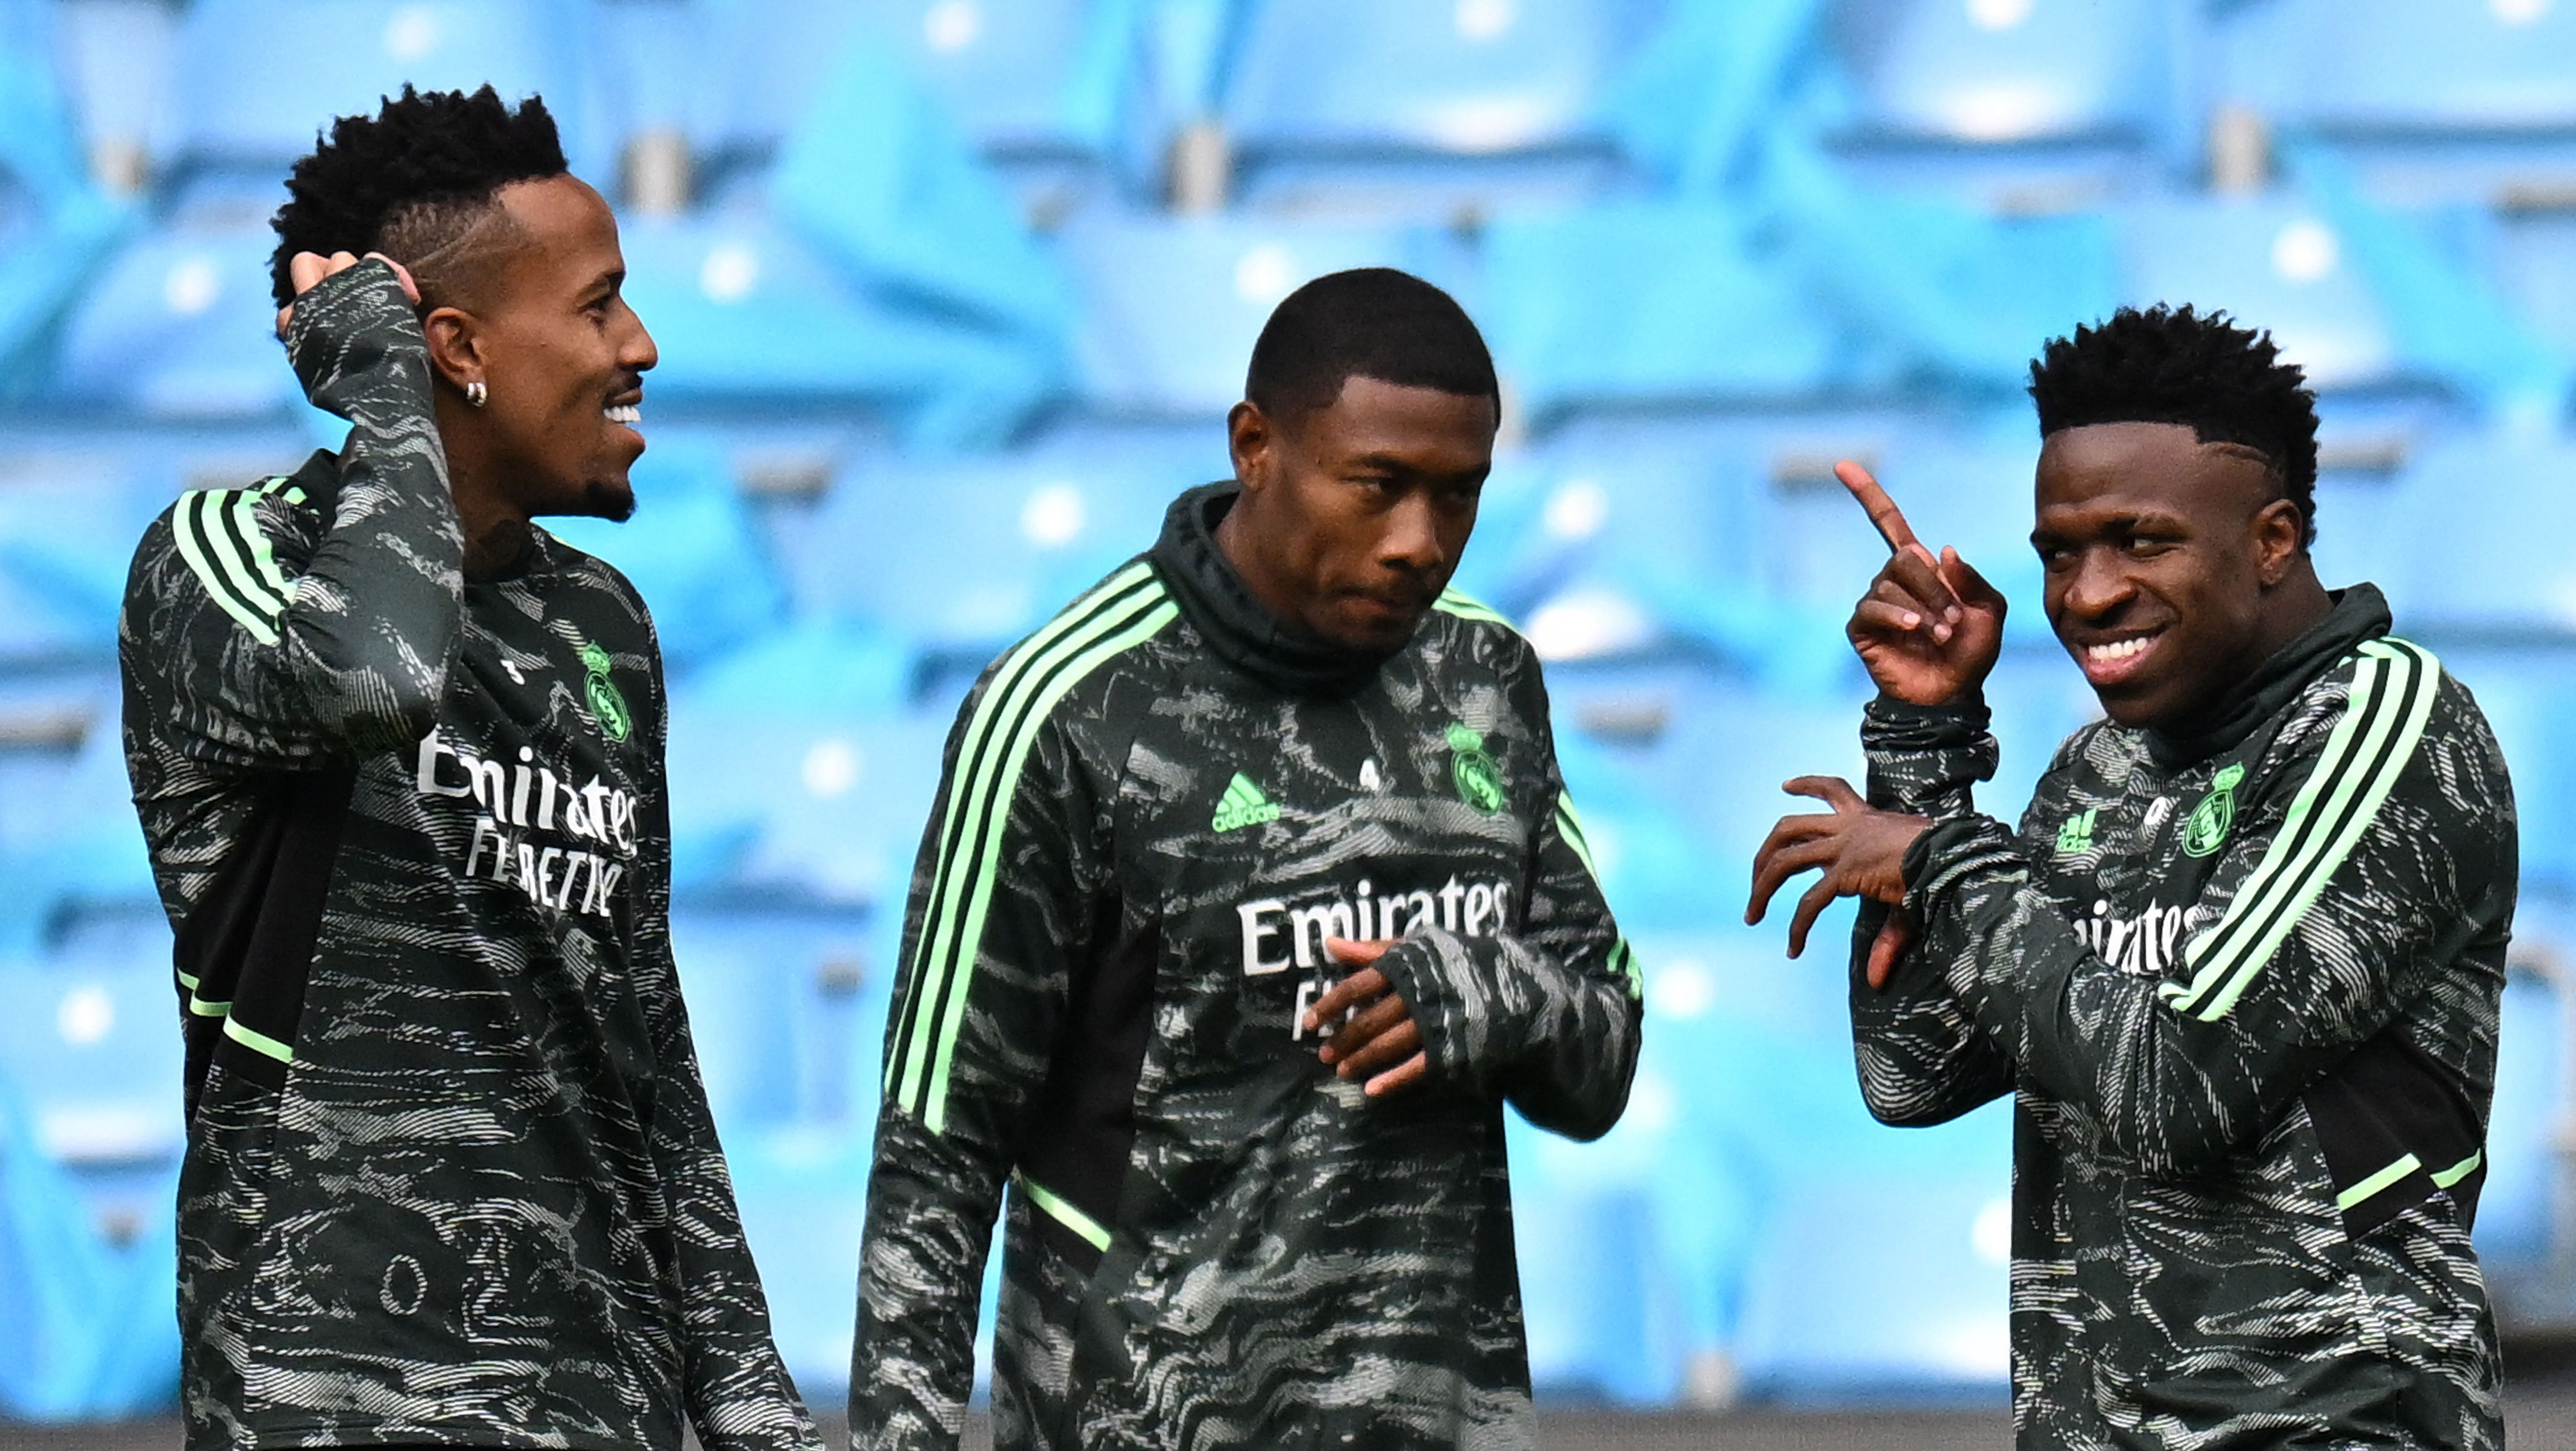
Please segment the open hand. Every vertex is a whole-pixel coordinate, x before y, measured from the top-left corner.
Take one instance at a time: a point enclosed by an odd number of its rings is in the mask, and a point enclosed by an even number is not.
[[[1325,939],[1325,949],[1336,961],[1360,969],[1331,988],[1307,1010],[1301,1026],[1313,1032],[1347,1012],[1350,1016],[1319,1051],[1320,1060],[1346,1081],[1363,1081],[1365,1093],[1375,1098],[1411,1086],[1428,1076],[1429,1060],[1408,1005],[1374,963],[1397,939],[1356,942],[1335,937]]]
[[[1901,909],[1905,892],[1902,863],[1916,838],[1931,824],[1926,818],[1873,809],[1840,777],[1799,777],[1783,784],[1788,793],[1826,801],[1833,813],[1783,816],[1756,853],[1746,924],[1760,923],[1774,894],[1792,875],[1820,867],[1823,875],[1800,898],[1790,926],[1789,949],[1792,958],[1802,955],[1808,933],[1818,915],[1838,896],[1861,896],[1896,908],[1873,944],[1866,972],[1871,987],[1882,989],[1913,932]]]
[[[289,273],[295,293],[299,297],[326,278],[355,266],[364,259],[342,250],[327,257],[314,252],[299,252],[289,260]],[[417,285],[406,267],[379,252],[369,252],[366,258],[385,262],[392,270],[413,306],[419,306],[421,298]],[[276,331],[281,338],[285,336],[294,307],[291,303],[277,313]]]
[[[1898,507],[1868,471],[1853,461],[1838,462],[1835,474],[1863,507],[1892,553],[1852,615],[1846,632],[1876,685],[1892,696],[1919,705],[1941,705],[1981,686],[1999,654],[2006,600],[1953,549],[1945,547],[1937,558],[1919,542]]]

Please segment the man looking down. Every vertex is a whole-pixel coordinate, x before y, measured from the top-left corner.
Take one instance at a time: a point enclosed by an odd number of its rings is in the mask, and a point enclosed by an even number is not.
[[[1496,376],[1476,328],[1446,294],[1407,274],[1375,268],[1322,277],[1284,300],[1262,332],[1228,430],[1236,479],[1181,495],[1154,546],[991,666],[960,711],[908,904],[862,1255],[851,1418],[857,1448],[955,1447],[969,1387],[979,1283],[998,1200],[1011,1183],[992,1389],[997,1445],[1007,1448],[1527,1447],[1532,1443],[1501,1115],[1507,1100],[1535,1124],[1582,1139],[1605,1133],[1621,1114],[1640,1039],[1635,973],[1594,880],[1555,762],[1541,670],[1521,636],[1445,587],[1470,536],[1497,426]]]
[[[710,1451],[761,1451],[818,1444],[778,1356],[694,1059],[670,948],[661,658],[643,601],[618,572],[530,523],[538,515],[628,516],[650,337],[624,301],[616,223],[598,193],[567,173],[552,119],[534,97],[511,110],[489,89],[388,99],[376,117],[347,117],[292,173],[272,271],[286,353],[313,402],[350,420],[346,446],[249,488],[186,493],[141,540],[120,621],[125,743],[136,801],[175,941],[186,1050],[188,1140],[179,1201],[183,1403],[190,1449],[406,1444],[678,1450],[688,1421]]]
[[[1831,803],[1834,814],[1785,817],[1760,848],[1748,921],[1797,871],[1821,869],[1791,925],[1792,952],[1834,895],[1866,898],[1854,940],[1851,1004],[1862,1088],[1873,1114],[1892,1125],[1938,1124],[2009,1091],[2016,1095],[2012,1317],[2014,1416],[2023,1447],[2499,1447],[2495,1333],[2471,1245],[2516,879],[2516,830],[2505,765],[2475,701],[2427,652],[2392,635],[2389,608],[2370,584],[2326,591],[2311,564],[2316,417],[2300,371],[2222,315],[2130,310],[2050,344],[2032,371],[2041,432],[2035,531],[2049,620],[2108,716],[2069,737],[2039,782],[2018,831],[1975,811],[1970,790],[1997,762],[1980,688],[1998,653],[2005,601],[1951,550],[1933,556],[1867,472],[1840,469],[1894,553],[1853,614],[1848,634],[1882,692],[1864,716],[1868,800],[1837,780],[1804,777],[1787,788]]]

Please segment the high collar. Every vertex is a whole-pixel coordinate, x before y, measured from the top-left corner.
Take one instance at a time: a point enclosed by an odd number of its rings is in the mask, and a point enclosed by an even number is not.
[[[2242,743],[2256,728],[2283,709],[2321,673],[2349,655],[2362,642],[2388,634],[2394,621],[2383,594],[2372,584],[2362,583],[2329,593],[2334,605],[2323,619],[2276,652],[2215,705],[2178,730],[2148,729],[2145,736],[2152,756],[2169,768],[2219,755]]]
[[[1372,680],[1387,655],[1352,650],[1320,638],[1277,616],[1254,595],[1216,541],[1213,531],[1239,496],[1240,484],[1230,480],[1190,489],[1172,502],[1149,559],[1190,621],[1219,657],[1271,688],[1297,695],[1345,695]]]

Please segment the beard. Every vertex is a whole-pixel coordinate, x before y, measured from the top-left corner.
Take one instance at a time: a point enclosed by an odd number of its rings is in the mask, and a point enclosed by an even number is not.
[[[628,482],[593,481],[585,485],[577,505],[566,512],[585,517],[594,517],[621,524],[632,518],[638,506],[636,495]]]

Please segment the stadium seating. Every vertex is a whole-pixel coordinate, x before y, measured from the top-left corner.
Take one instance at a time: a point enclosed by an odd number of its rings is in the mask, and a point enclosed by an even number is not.
[[[305,152],[334,116],[367,109],[408,82],[424,89],[469,89],[488,82],[506,98],[542,93],[566,131],[567,151],[583,169],[599,174],[612,161],[587,121],[581,82],[583,10],[552,0],[203,0],[189,9],[171,70],[180,122],[173,165],[185,169],[273,174]]]
[[[1289,209],[1350,207],[1435,220],[1463,205],[1488,205],[1495,196],[1579,196],[1616,182],[1620,160],[1599,115],[1598,102],[1651,12],[1628,0],[1306,0],[1254,5],[1231,70],[1223,111],[1238,143],[1246,195],[1256,204]]]
[[[1456,277],[1455,250],[1437,232],[1372,223],[1304,222],[1242,216],[1174,220],[1095,213],[1074,218],[1057,241],[1087,305],[1077,340],[1077,367],[1088,402],[1116,416],[1215,418],[1239,398],[1250,346],[1276,303],[1304,282],[1328,272],[1359,266],[1396,266],[1438,279]]]
[[[1593,1146],[1509,1127],[1533,1372],[1546,1395],[1614,1404],[1996,1396],[2002,1373],[2007,1110],[1902,1134],[1870,1122],[1855,1093],[1845,1008],[1848,905],[1827,912],[1801,962],[1782,953],[1790,890],[1759,929],[1740,925],[1747,860],[1802,773],[1857,774],[1862,677],[1841,628],[1887,550],[1827,471],[1838,456],[1869,461],[1930,543],[1959,546],[2012,600],[2004,656],[1986,688],[2004,758],[1978,804],[2010,818],[2058,742],[2098,708],[2048,631],[2027,534],[2036,441],[2022,385],[2039,344],[2124,302],[2195,302],[2272,330],[2325,395],[2320,565],[2331,585],[2369,577],[2486,708],[2515,776],[2524,888],[2479,1236],[2516,1323],[2576,1324],[2556,1135],[2567,1104],[2559,968],[2576,936],[2576,569],[2563,560],[2576,455],[2576,7],[2551,0],[735,0],[0,0],[0,982],[28,1022],[0,1051],[0,1415],[85,1415],[164,1407],[176,1373],[167,1299],[177,1066],[165,928],[135,831],[116,727],[114,616],[135,537],[180,487],[283,467],[339,427],[303,406],[272,333],[267,219],[318,127],[406,81],[545,92],[579,172],[620,205],[629,297],[657,340],[634,520],[548,522],[628,574],[653,608],[666,653],[677,949],[703,1067],[791,1368],[825,1404],[845,1377],[866,1158],[906,890],[956,703],[992,657],[1152,539],[1174,494],[1227,471],[1223,422],[1269,310],[1304,280],[1357,264],[1404,266],[1457,292],[1494,345],[1505,394],[1503,442],[1457,586],[1515,619],[1548,663],[1562,768],[1643,976],[1649,1031],[1628,1121]],[[2270,151],[2237,171],[2202,164],[2218,108]],[[1175,148],[1224,174],[1216,196],[1172,184]],[[685,187],[649,182],[673,137]]]

